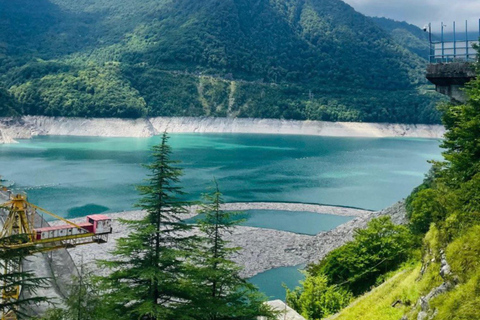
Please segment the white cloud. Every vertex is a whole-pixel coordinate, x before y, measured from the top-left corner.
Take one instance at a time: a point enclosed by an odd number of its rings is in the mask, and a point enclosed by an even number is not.
[[[440,27],[440,22],[442,21],[450,25],[454,21],[463,24],[464,20],[468,20],[472,30],[478,29],[478,20],[480,17],[480,0],[343,0],[362,13],[371,16],[381,16],[401,21],[406,21],[421,27],[429,22]]]

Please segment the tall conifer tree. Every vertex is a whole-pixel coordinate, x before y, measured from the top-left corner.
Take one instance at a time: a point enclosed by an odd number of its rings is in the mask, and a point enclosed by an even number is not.
[[[121,221],[132,231],[129,235],[118,240],[116,248],[113,252],[114,258],[109,261],[102,261],[101,264],[112,269],[112,273],[102,280],[108,292],[108,302],[111,308],[116,311],[117,318],[152,320],[175,319],[181,318],[176,313],[179,306],[187,302],[185,294],[188,290],[182,287],[184,274],[184,267],[185,253],[193,237],[185,234],[191,227],[179,220],[179,214],[186,213],[185,203],[179,198],[183,193],[179,184],[179,178],[182,174],[182,170],[176,166],[178,162],[170,159],[171,153],[171,147],[167,144],[168,136],[164,133],[160,144],[152,148],[154,161],[150,164],[144,166],[151,171],[146,184],[138,187],[142,197],[137,206],[148,213],[143,219],[136,221]]]
[[[265,297],[259,293],[256,287],[240,277],[241,268],[231,259],[231,255],[237,252],[240,248],[232,247],[230,243],[223,238],[228,232],[241,221],[235,218],[236,213],[221,210],[223,202],[222,194],[219,190],[216,180],[215,187],[212,193],[204,194],[204,202],[197,213],[203,216],[198,222],[198,226],[203,235],[203,243],[190,255],[191,269],[190,274],[194,281],[192,298],[186,313],[192,316],[188,319],[203,320],[250,320],[255,319],[259,316],[265,316],[270,319],[273,314],[263,303]]]

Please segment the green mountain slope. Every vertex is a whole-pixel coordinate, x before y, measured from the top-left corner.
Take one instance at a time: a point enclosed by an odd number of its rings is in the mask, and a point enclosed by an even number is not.
[[[354,11],[351,7],[339,0],[97,0],[39,0],[34,2],[26,0],[0,0],[0,81],[14,96],[29,114],[118,117],[201,115],[329,120],[432,123],[439,121],[433,102],[438,98],[433,93],[419,89],[425,83],[423,79],[424,60],[402,47],[385,31],[370,19]]]
[[[394,40],[401,46],[409,50],[423,59],[427,59],[430,54],[428,34],[418,27],[403,21],[403,22],[381,17],[372,17],[371,19],[380,27],[389,33]]]

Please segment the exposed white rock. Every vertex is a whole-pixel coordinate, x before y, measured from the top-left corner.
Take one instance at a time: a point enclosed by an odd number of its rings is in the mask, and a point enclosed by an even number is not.
[[[443,137],[445,127],[437,125],[382,124],[378,123],[333,122],[317,121],[305,121],[270,119],[221,118],[191,118],[187,117],[167,118],[158,117],[149,119],[153,126],[158,133],[165,131],[171,132],[238,133],[284,134],[326,136],[351,137],[410,137],[439,138]]]
[[[246,133],[325,136],[352,137],[408,137],[431,138],[442,138],[445,131],[444,126],[436,125],[384,124],[376,123],[333,122],[315,121],[303,121],[272,119],[191,117],[164,117],[133,119],[107,118],[76,118],[33,116],[25,116],[21,118],[0,118],[0,126],[5,134],[14,139],[27,139],[37,135],[97,136],[110,137],[147,137],[160,134],[165,131],[173,133]]]
[[[16,141],[9,136],[1,127],[0,130],[0,144],[7,144],[16,143]]]
[[[277,320],[305,320],[305,318],[303,317],[294,310],[288,306],[283,301],[279,300],[272,300],[274,301],[269,301],[265,303],[270,306],[274,311],[278,311],[279,313],[277,317]],[[259,317],[258,320],[266,320],[266,318],[264,317]]]

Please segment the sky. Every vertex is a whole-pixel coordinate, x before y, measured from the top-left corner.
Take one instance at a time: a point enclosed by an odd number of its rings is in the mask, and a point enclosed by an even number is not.
[[[447,25],[447,29],[455,21],[463,26],[465,20],[469,20],[469,24],[473,29],[478,30],[478,19],[480,19],[480,0],[343,0],[360,12],[369,16],[377,16],[390,18],[401,21],[406,21],[417,26],[422,27],[430,22],[432,23],[432,27],[439,27],[442,21]]]

